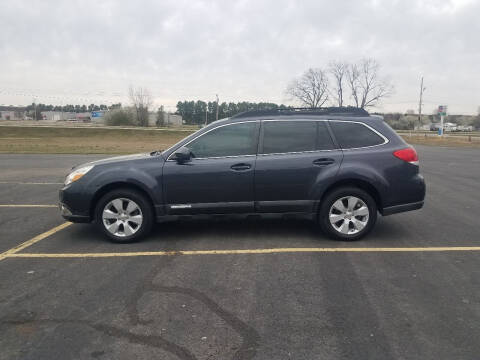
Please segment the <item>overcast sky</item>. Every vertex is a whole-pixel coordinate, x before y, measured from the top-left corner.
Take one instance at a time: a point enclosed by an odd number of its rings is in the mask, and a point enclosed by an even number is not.
[[[316,0],[294,1],[273,0],[203,1],[188,0],[116,1],[46,1],[2,0],[0,11],[0,105],[23,105],[33,101],[56,104],[127,102],[126,94],[130,85],[147,87],[153,95],[156,106],[163,104],[171,111],[178,100],[199,99],[212,102],[218,92],[221,101],[265,101],[292,104],[285,94],[285,88],[290,80],[310,67],[324,67],[332,60],[354,61],[364,57],[372,57],[380,61],[382,75],[390,77],[396,92],[376,110],[383,111],[404,111],[417,108],[421,74],[425,79],[425,112],[430,113],[438,104],[448,104],[450,113],[475,113],[480,105],[480,0],[380,0],[330,1]]]

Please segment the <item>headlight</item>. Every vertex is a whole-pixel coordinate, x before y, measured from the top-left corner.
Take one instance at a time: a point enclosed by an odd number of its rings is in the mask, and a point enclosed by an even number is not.
[[[65,182],[64,184],[67,185],[78,180],[82,177],[95,166],[93,165],[89,166],[87,166],[79,168],[72,172],[66,177]]]

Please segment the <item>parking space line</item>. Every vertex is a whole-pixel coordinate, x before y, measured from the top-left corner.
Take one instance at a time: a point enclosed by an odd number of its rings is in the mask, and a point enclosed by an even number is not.
[[[352,252],[456,252],[480,251],[480,247],[414,247],[382,248],[366,247],[368,248],[281,248],[259,249],[244,249],[222,250],[190,250],[168,251],[136,252],[119,252],[113,253],[111,252],[101,253],[10,253],[5,255],[6,257],[25,258],[96,258],[119,257],[154,256],[202,255],[220,255],[243,254],[264,254],[287,253],[331,253],[335,252],[339,253]]]
[[[6,251],[0,254],[0,261],[8,257],[13,255],[18,252],[38,242],[71,225],[73,223],[69,222],[66,222],[43,233],[38,235],[33,238]]]
[[[31,204],[0,204],[0,208],[54,208],[58,207],[58,205],[48,204],[49,205]]]
[[[0,184],[9,184],[28,185],[63,185],[63,183],[59,182],[23,182],[5,181],[0,181]]]

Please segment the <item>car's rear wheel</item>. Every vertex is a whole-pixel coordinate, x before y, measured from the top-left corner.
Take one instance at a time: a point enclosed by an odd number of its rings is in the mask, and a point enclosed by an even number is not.
[[[328,193],[322,201],[319,213],[319,223],[323,231],[329,236],[339,240],[351,241],[358,240],[370,232],[375,224],[377,216],[377,206],[372,196],[362,189],[354,187],[340,187]]]
[[[127,243],[137,241],[149,233],[153,224],[153,210],[147,198],[139,192],[131,189],[116,189],[106,194],[98,201],[95,212],[95,219],[97,225],[110,240],[119,243]]]

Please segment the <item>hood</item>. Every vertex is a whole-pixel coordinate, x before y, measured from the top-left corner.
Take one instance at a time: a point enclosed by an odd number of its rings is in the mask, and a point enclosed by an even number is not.
[[[80,167],[91,165],[100,165],[116,163],[127,161],[145,159],[155,157],[161,155],[152,155],[149,153],[143,153],[139,154],[136,154],[120,156],[113,157],[94,161],[77,165],[71,168],[73,170]]]

